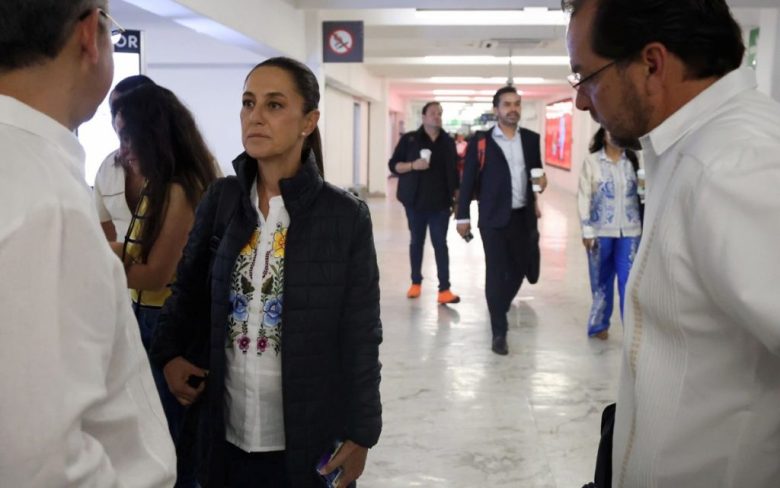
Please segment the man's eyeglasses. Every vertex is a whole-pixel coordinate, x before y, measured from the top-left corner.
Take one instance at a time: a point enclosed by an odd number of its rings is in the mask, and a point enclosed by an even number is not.
[[[614,60],[589,75],[584,77],[579,73],[572,73],[567,76],[567,80],[570,84],[575,90],[579,90],[580,87],[587,82],[592,80],[599,74],[608,68],[616,64],[618,60]]]
[[[111,40],[113,44],[117,44],[122,37],[125,32],[125,30],[115,19],[102,9],[98,8],[98,13],[103,17],[108,20],[111,24],[110,33]],[[88,17],[93,10],[89,10],[81,15],[77,20],[81,21]]]

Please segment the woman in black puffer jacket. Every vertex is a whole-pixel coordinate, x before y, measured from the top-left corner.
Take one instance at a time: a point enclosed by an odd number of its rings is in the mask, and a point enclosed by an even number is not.
[[[286,58],[272,58],[254,68],[246,78],[241,115],[244,152],[233,163],[237,176],[221,179],[211,186],[198,209],[195,223],[177,272],[173,293],[163,309],[151,353],[153,361],[163,369],[170,389],[182,404],[190,406],[187,419],[192,427],[199,479],[203,487],[323,487],[316,465],[339,441],[344,443],[323,472],[342,469],[340,487],[350,485],[363,471],[368,449],[377,443],[381,428],[379,345],[381,341],[378,273],[369,212],[365,203],[323,181],[318,118],[319,88],[315,77],[302,63]]]

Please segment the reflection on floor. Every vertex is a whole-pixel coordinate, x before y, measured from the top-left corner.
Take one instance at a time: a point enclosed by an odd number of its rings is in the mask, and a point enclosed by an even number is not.
[[[462,303],[446,307],[436,305],[437,279],[432,247],[425,244],[423,295],[415,301],[404,298],[409,281],[408,246],[409,236],[402,207],[392,198],[370,200],[381,276],[384,341],[380,351],[383,368],[382,386],[384,429],[378,445],[371,450],[360,486],[374,488],[429,487],[578,487],[592,479],[599,434],[601,409],[615,398],[622,333],[619,316],[613,317],[609,341],[588,340],[585,325],[590,302],[586,258],[580,239],[574,195],[551,188],[542,196],[543,216],[540,225],[542,248],[541,278],[537,285],[524,284],[510,311],[509,356],[501,357],[491,352],[488,315],[484,297],[484,258],[478,231],[471,243],[464,243],[451,224],[448,238],[453,291],[461,295]]]

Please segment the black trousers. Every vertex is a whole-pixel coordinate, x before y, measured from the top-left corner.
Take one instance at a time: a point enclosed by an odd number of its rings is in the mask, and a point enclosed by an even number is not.
[[[226,463],[225,486],[231,488],[282,488],[291,487],[286,471],[284,451],[253,453],[248,453],[226,441]]]
[[[507,315],[513,299],[518,292],[527,271],[532,249],[531,236],[535,226],[532,205],[512,211],[508,225],[499,228],[479,227],[484,249],[486,264],[485,293],[491,320],[492,333],[494,337],[506,335],[508,327]]]

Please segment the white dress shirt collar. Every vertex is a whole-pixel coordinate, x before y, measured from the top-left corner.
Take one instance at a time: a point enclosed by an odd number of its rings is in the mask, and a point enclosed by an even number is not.
[[[12,97],[0,94],[0,124],[7,124],[24,130],[37,135],[51,142],[64,150],[71,156],[70,160],[62,161],[72,166],[68,170],[74,171],[81,176],[83,182],[85,153],[75,134],[47,115],[27,105]]]
[[[515,137],[517,137],[519,133],[519,126],[517,129],[512,138],[507,137],[504,133],[499,124],[498,123],[494,126],[493,133],[493,137],[496,138],[500,138],[507,141],[513,141]]]
[[[641,139],[642,148],[660,156],[676,143],[712,119],[722,107],[724,102],[747,90],[754,89],[757,85],[754,71],[748,67],[742,67],[727,74],[696,96]]]

